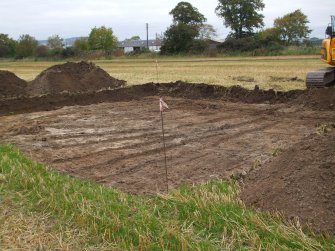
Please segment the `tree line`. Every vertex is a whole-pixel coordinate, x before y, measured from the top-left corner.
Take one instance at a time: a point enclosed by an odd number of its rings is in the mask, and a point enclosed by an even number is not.
[[[242,51],[277,51],[288,45],[299,44],[307,38],[311,32],[308,26],[309,21],[306,15],[299,9],[285,15],[274,20],[273,27],[264,29],[264,17],[261,13],[265,6],[262,0],[218,0],[218,5],[215,9],[216,15],[223,20],[223,24],[231,30],[226,39],[218,48],[221,52]],[[83,37],[76,40],[73,46],[69,47],[64,47],[64,40],[56,34],[48,38],[47,45],[39,45],[37,40],[33,37],[27,34],[21,35],[18,40],[14,40],[6,34],[0,34],[0,57],[9,57],[22,58],[35,56],[36,57],[71,57],[83,51],[98,50],[111,51],[117,47],[118,41],[113,32],[112,28],[103,26],[93,28],[88,37]],[[169,13],[172,17],[172,23],[165,32],[162,38],[161,54],[203,53],[208,47],[208,40],[216,37],[216,31],[212,25],[206,23],[207,19],[198,9],[187,2],[179,2]],[[135,36],[127,40],[138,40],[139,36]]]
[[[118,42],[116,36],[114,36],[112,28],[103,27],[94,27],[91,31],[88,37],[78,38],[71,47],[65,47],[64,41],[65,40],[58,35],[54,35],[48,38],[47,45],[39,45],[37,40],[33,37],[27,34],[21,35],[17,41],[11,38],[9,38],[7,34],[0,34],[0,57],[14,57],[19,59],[33,56],[41,58],[48,57],[73,57],[81,51],[96,50],[112,50],[117,47]]]
[[[285,15],[274,20],[273,27],[264,29],[264,17],[261,13],[265,6],[262,0],[218,0],[218,6],[214,9],[217,16],[223,19],[223,24],[231,31],[223,43],[217,48],[222,52],[232,52],[237,51],[241,52],[248,51],[260,51],[258,52],[278,51],[289,45],[297,45],[305,42],[311,32],[308,26],[309,21],[306,15],[299,9]],[[207,18],[196,8],[187,2],[180,2],[170,13],[173,18],[173,22],[164,34],[162,52],[164,54],[187,53],[200,53],[207,49],[206,39],[215,37],[216,33],[215,29],[210,25],[205,23]],[[202,34],[208,34],[204,37]]]

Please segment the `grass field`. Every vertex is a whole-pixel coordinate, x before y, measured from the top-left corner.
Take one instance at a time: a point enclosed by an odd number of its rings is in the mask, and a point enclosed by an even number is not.
[[[203,83],[224,85],[229,86],[238,84],[247,88],[253,88],[257,84],[263,89],[287,90],[294,89],[301,89],[305,88],[304,80],[307,72],[321,68],[326,66],[321,61],[318,56],[284,56],[282,57],[250,57],[244,58],[240,57],[228,58],[198,58],[194,57],[186,58],[182,57],[170,58],[136,59],[122,59],[102,60],[94,62],[108,72],[111,76],[128,81],[128,85],[141,84],[151,82],[168,82],[180,80],[196,83]],[[29,81],[35,78],[40,72],[54,64],[64,63],[62,62],[18,61],[13,62],[7,61],[0,61],[0,70],[8,70],[13,72],[22,78]],[[297,80],[288,80],[293,78]]]
[[[334,239],[328,236],[318,236],[311,233],[303,232],[297,222],[284,222],[279,215],[270,215],[247,209],[238,197],[239,189],[235,181],[225,182],[218,180],[195,187],[185,186],[168,194],[146,197],[131,196],[93,183],[78,180],[49,170],[43,166],[34,163],[13,147],[1,145],[0,150],[0,194],[1,198],[0,209],[0,250],[14,249],[27,250],[173,250],[334,250]]]

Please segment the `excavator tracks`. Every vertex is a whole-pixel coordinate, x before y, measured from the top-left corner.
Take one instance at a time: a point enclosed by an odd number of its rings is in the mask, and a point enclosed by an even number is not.
[[[335,67],[328,67],[316,71],[310,72],[307,74],[306,81],[306,86],[308,89],[313,88],[322,88],[331,86],[335,84]]]

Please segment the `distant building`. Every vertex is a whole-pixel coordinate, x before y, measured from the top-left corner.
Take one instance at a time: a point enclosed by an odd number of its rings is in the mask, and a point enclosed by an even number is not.
[[[147,40],[129,40],[131,41],[126,40],[118,43],[118,48],[122,50],[123,50],[124,53],[134,52],[143,50],[147,48]],[[161,41],[159,40],[153,39],[155,40],[148,40],[149,50],[153,52],[159,52],[161,48]]]
[[[309,39],[310,43],[312,43],[312,44],[317,46],[321,46],[322,40],[322,39],[315,37],[313,37]]]
[[[222,41],[210,39],[207,40],[208,48],[210,50],[216,50],[218,45],[222,44]]]

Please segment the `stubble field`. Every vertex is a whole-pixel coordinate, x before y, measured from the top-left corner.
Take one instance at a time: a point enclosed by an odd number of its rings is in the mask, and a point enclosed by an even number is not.
[[[304,80],[307,72],[325,67],[318,56],[286,56],[282,57],[224,58],[167,58],[139,59],[116,59],[105,61],[102,60],[93,62],[105,70],[112,76],[127,81],[128,85],[141,84],[151,82],[163,83],[172,82],[179,80],[192,83],[200,83],[215,84],[227,86],[240,85],[246,88],[253,89],[255,85],[259,85],[263,89],[273,89],[283,91],[305,88]],[[20,61],[16,62],[0,61],[0,70],[8,70],[13,72],[22,79],[29,81],[34,79],[40,72],[53,65],[63,63],[61,62],[44,62]]]

